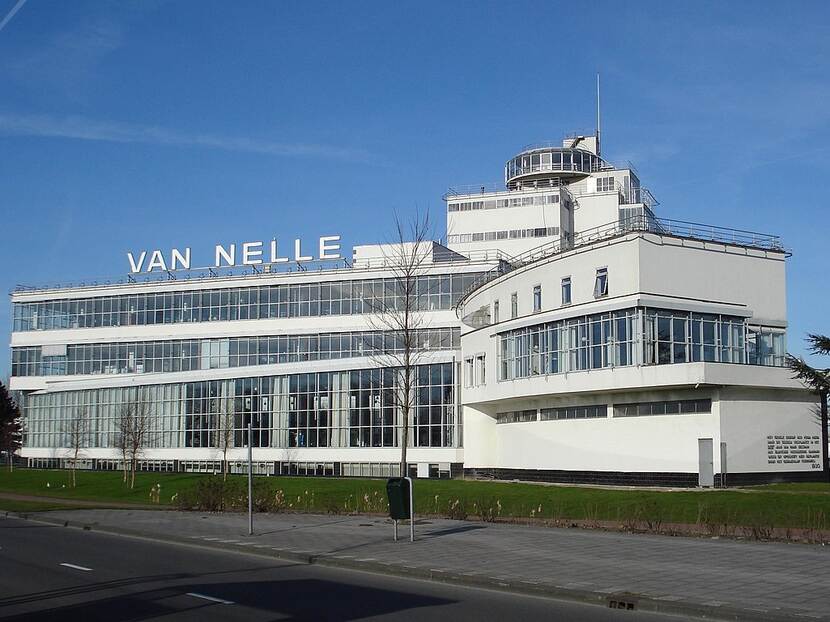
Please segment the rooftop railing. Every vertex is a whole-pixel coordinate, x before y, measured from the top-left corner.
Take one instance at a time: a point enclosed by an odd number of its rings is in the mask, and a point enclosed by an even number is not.
[[[489,282],[517,269],[543,259],[586,245],[634,232],[643,232],[705,242],[713,242],[767,251],[786,252],[779,236],[750,231],[676,220],[657,218],[649,214],[629,218],[583,231],[573,236],[573,240],[565,240],[561,239],[546,243],[506,260],[500,261],[499,265],[477,278],[461,297],[456,307],[460,308],[470,294]]]
[[[443,197],[445,201],[452,200],[456,197],[472,197],[490,194],[499,194],[525,192],[555,188],[564,188],[569,190],[575,198],[616,190],[621,198],[621,205],[644,204],[651,209],[660,204],[647,188],[639,187],[625,188],[619,181],[615,180],[613,189],[604,191],[588,190],[587,180],[583,180],[575,183],[562,182],[558,177],[534,182],[529,182],[519,187],[510,189],[495,183],[453,187],[448,190]]]
[[[134,274],[121,278],[102,278],[37,285],[17,284],[9,293],[39,292],[57,290],[171,282],[185,283],[198,282],[207,282],[214,279],[237,280],[265,277],[342,272],[349,270],[373,270],[391,268],[394,262],[394,258],[381,256],[357,260],[353,263],[342,260],[335,262],[316,262],[285,264],[264,264],[256,266],[212,267],[204,267],[181,270]],[[425,264],[424,267],[438,269],[449,264],[490,264],[507,259],[509,255],[498,249],[482,249],[469,252],[454,259],[446,259]]]

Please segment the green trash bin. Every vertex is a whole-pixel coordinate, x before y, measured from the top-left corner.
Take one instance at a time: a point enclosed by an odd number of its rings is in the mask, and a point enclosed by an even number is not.
[[[410,479],[397,477],[388,479],[386,486],[389,508],[390,518],[396,521],[411,518],[410,509]]]

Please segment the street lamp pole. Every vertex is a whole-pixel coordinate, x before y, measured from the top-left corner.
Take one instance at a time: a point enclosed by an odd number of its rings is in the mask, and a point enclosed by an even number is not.
[[[249,421],[247,430],[248,436],[248,513],[249,535],[253,535],[253,515],[252,492],[252,426]]]

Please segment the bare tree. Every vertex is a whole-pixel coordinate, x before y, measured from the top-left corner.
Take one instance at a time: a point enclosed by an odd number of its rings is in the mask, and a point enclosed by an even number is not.
[[[227,398],[220,401],[220,407],[217,415],[216,440],[216,446],[222,454],[222,460],[223,480],[227,480],[228,470],[228,461],[227,456],[229,449],[234,446],[235,421],[235,408],[233,398]]]
[[[393,288],[377,292],[367,301],[370,305],[372,312],[368,319],[369,326],[383,334],[369,343],[372,358],[381,366],[394,368],[394,381],[393,398],[395,409],[401,419],[401,450],[400,471],[402,477],[407,475],[407,452],[410,422],[416,403],[416,367],[427,348],[420,340],[423,331],[426,327],[425,305],[427,291],[419,291],[419,282],[422,289],[424,280],[419,278],[425,275],[432,258],[432,229],[428,213],[416,213],[410,220],[404,221],[395,215],[395,236],[392,243],[381,245],[385,265],[392,275]]]
[[[124,464],[124,481],[129,481],[130,489],[135,487],[135,478],[138,462],[144,450],[151,441],[153,432],[152,427],[152,416],[148,400],[142,397],[140,389],[136,389],[135,394],[122,404],[117,417],[117,436],[116,445],[121,451]]]
[[[115,421],[116,425],[114,445],[120,451],[123,481],[126,485],[129,476],[128,459],[128,450],[130,434],[132,411],[125,405],[123,405],[117,412]]]
[[[71,487],[75,488],[77,483],[76,474],[78,460],[82,457],[84,450],[89,444],[90,420],[88,411],[84,408],[77,408],[63,426],[63,431],[67,447],[68,447],[71,461],[70,478]]]

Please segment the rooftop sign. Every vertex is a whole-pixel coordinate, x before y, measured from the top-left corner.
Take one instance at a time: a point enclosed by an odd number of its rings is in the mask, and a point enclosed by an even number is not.
[[[341,235],[319,236],[315,250],[317,254],[315,258],[308,246],[303,245],[302,240],[298,238],[293,241],[293,253],[286,253],[274,238],[269,242],[257,241],[215,245],[212,266],[216,268],[244,265],[278,264],[292,262],[302,262],[334,260],[341,260]],[[128,252],[127,257],[132,274],[158,271],[191,270],[191,247],[187,247],[182,250],[173,247],[168,254],[158,249],[150,251],[142,250],[136,253]]]

